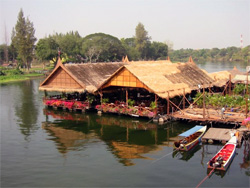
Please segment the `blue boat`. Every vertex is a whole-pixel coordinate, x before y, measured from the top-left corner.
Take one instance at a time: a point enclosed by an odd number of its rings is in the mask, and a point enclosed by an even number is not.
[[[174,148],[177,150],[184,151],[188,151],[190,150],[201,142],[201,139],[204,134],[205,134],[207,127],[208,126],[196,126],[191,129],[179,135],[180,136],[185,138],[179,140],[179,141],[174,142]]]

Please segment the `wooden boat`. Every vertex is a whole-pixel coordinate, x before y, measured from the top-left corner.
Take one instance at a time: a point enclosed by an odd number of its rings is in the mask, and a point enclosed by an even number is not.
[[[174,148],[177,150],[185,151],[189,151],[190,150],[201,142],[201,139],[203,135],[204,135],[207,128],[207,126],[195,126],[200,129],[197,130],[193,133],[188,136],[184,137],[186,138],[181,139],[178,141],[174,142]]]
[[[208,169],[213,169],[217,170],[226,171],[232,161],[234,157],[236,152],[236,148],[237,140],[236,136],[233,136],[222,148],[208,163]]]

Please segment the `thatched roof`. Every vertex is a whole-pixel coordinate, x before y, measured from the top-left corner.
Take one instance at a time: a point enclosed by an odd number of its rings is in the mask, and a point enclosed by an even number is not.
[[[112,85],[112,79],[119,76],[120,73],[125,69],[131,73],[137,79],[144,85],[147,87],[150,92],[153,92],[162,98],[173,97],[180,95],[184,95],[183,94],[185,88],[185,93],[189,93],[193,90],[196,90],[204,84],[204,87],[209,87],[214,80],[210,78],[207,74],[197,67],[195,63],[191,62],[183,63],[168,63],[153,61],[155,62],[147,62],[141,63],[133,62],[129,64],[125,65],[115,72],[100,88],[104,88],[110,86],[120,86],[118,85]]]
[[[250,75],[246,76],[248,75],[236,75],[232,81],[234,83],[245,83],[243,84],[247,83],[247,79],[248,80],[248,84],[250,84]]]
[[[226,85],[229,80],[229,78],[231,74],[229,71],[220,71],[218,72],[208,73],[211,78],[214,79],[213,85],[218,87],[222,87]]]
[[[230,74],[231,75],[231,79],[233,82],[233,78],[234,79],[236,75],[240,75],[244,74],[244,73],[240,71],[235,67],[231,70],[221,71],[217,72],[209,73],[209,76],[213,79],[214,79],[213,85],[217,86],[218,87],[222,87],[226,85],[230,78]]]
[[[73,64],[65,64],[64,66],[59,58],[57,65],[50,75],[40,84],[39,90],[53,91],[68,92],[83,92],[87,91],[91,93],[97,90],[97,88],[119,68],[125,64],[123,63],[95,63]]]
[[[77,77],[77,79],[82,81],[85,85],[87,91],[91,93],[95,92],[102,83],[107,79],[118,69],[124,65],[124,63],[119,63],[115,62],[117,63],[95,63],[75,64],[66,64],[65,66],[69,72],[70,72]]]

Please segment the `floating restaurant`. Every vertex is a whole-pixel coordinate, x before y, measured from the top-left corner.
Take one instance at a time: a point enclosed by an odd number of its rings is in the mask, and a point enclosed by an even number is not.
[[[39,89],[45,91],[44,105],[50,107],[72,111],[84,111],[90,109],[95,109],[100,112],[121,114],[139,117],[148,117],[150,118],[165,114],[168,116],[176,111],[181,112],[188,107],[192,106],[192,98],[198,92],[209,92],[218,91],[224,94],[231,92],[231,87],[236,81],[232,80],[241,73],[235,68],[230,71],[225,71],[214,73],[208,73],[197,66],[190,57],[187,63],[172,63],[170,59],[158,61],[136,61],[129,62],[126,56],[123,62],[101,63],[67,64],[62,64],[60,57],[56,66],[49,76],[41,83]],[[47,96],[49,91],[61,92],[61,95]]]

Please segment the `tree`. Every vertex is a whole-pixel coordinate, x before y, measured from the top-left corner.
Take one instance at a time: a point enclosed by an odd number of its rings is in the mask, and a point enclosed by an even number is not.
[[[125,54],[125,50],[120,40],[113,36],[102,33],[97,33],[86,36],[83,40],[82,49],[82,54],[84,54],[88,62],[96,62],[98,61],[103,62],[117,61],[120,61]]]
[[[22,9],[21,9],[18,15],[18,19],[12,34],[13,34],[12,41],[12,43],[14,47],[17,51],[18,57],[21,61],[21,62],[25,64],[29,72],[29,70],[31,61],[33,57],[33,54],[35,46],[36,39],[34,35],[35,35],[35,30],[33,24],[28,18],[26,20],[25,18]]]
[[[134,60],[134,61],[139,59],[140,55],[136,48],[135,39],[136,38],[125,38],[127,39],[122,38],[121,40],[122,46],[123,46],[125,50],[125,54],[127,55],[129,60]]]
[[[210,51],[210,55],[212,58],[216,58],[216,57],[219,53],[220,50],[217,48],[212,48]]]
[[[165,44],[161,42],[154,42],[156,41],[152,42],[150,46],[150,50],[149,57],[154,60],[161,59],[166,59],[166,58],[168,55],[168,46]]]
[[[140,54],[140,56],[142,59],[147,58],[147,53],[150,43],[150,37],[148,37],[148,33],[145,29],[143,24],[141,23],[140,23],[136,26],[135,33],[135,38],[136,48]]]
[[[80,62],[82,61],[81,53],[82,39],[78,32],[76,31],[71,31],[64,34],[58,34],[56,33],[55,35],[51,36],[56,42],[59,46],[60,50],[65,58],[67,56],[69,61]]]
[[[48,61],[52,60],[54,62],[54,66],[56,64],[58,55],[58,50],[59,46],[56,42],[52,37],[47,37],[49,38],[44,38],[39,40],[36,46],[35,51],[36,49],[36,54],[39,60],[44,61]]]

